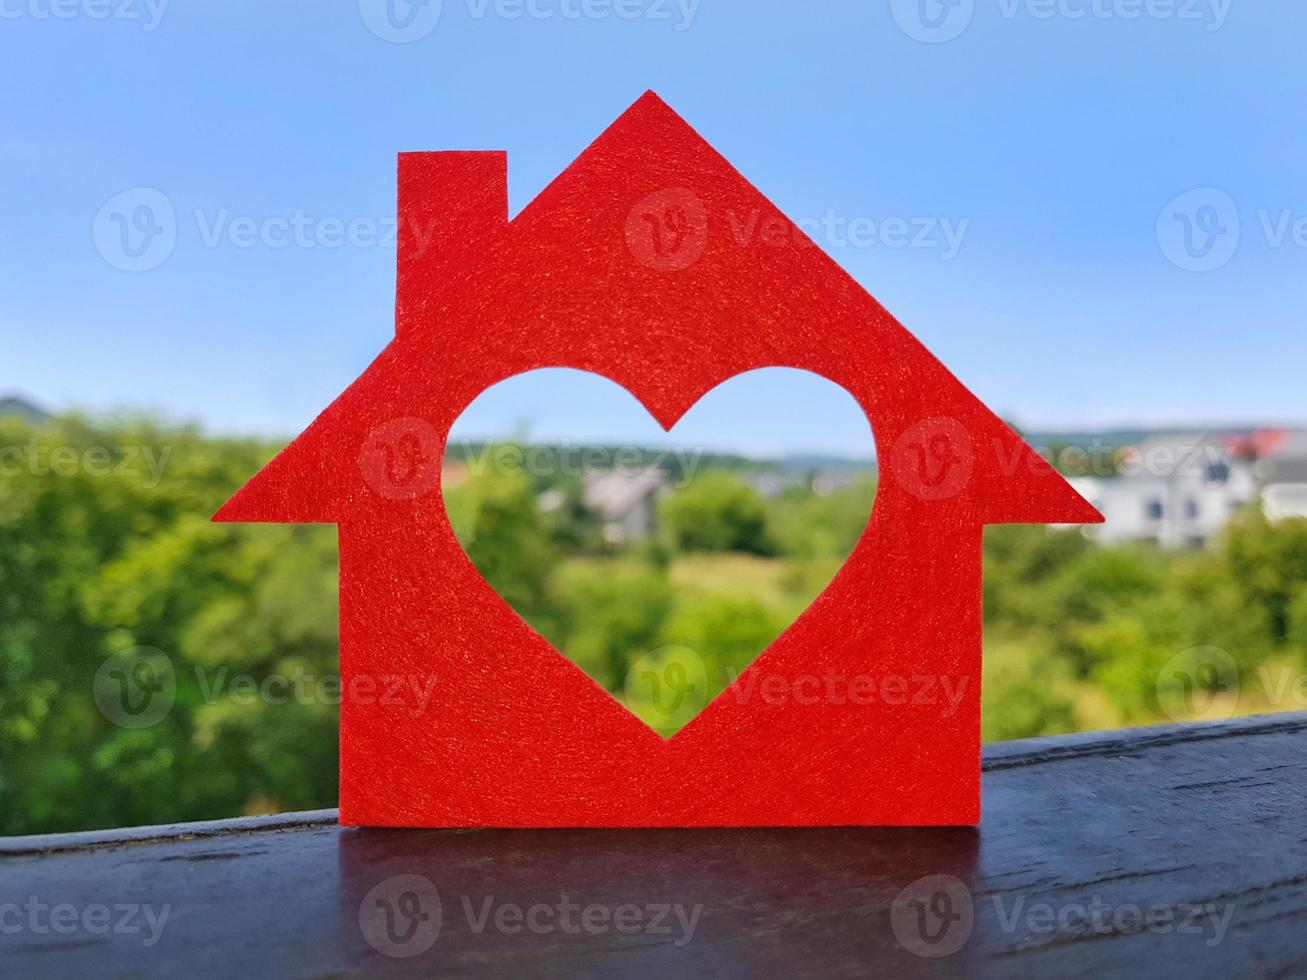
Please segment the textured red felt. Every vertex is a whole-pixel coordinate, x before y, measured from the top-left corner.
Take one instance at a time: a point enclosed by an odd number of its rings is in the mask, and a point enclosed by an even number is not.
[[[342,700],[340,810],[342,824],[407,826],[623,826],[973,824],[979,820],[982,528],[990,522],[1097,522],[1101,517],[871,297],[656,96],[647,92],[512,221],[507,221],[503,154],[427,153],[400,156],[400,213],[438,245],[420,253],[407,231],[399,255],[396,337],[356,382],[222,508],[216,521],[333,522],[339,526]],[[476,395],[508,376],[552,365],[596,372],[626,387],[666,429],[715,385],[751,368],[782,366],[810,370],[849,390],[874,425],[881,479],[869,524],[840,572],[822,594],[729,688],[672,738],[662,739],[533,631],[478,574],[453,535],[440,495],[440,464],[449,427]],[[431,685],[427,703],[392,679]]]

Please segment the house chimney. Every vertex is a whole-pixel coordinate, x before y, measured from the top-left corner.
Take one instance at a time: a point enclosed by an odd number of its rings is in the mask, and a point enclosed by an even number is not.
[[[398,336],[422,321],[429,300],[463,262],[480,250],[493,235],[507,223],[506,151],[401,152],[398,165],[396,331]]]

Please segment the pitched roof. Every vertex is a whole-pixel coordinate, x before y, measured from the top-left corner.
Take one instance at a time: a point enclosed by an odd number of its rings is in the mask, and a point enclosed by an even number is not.
[[[966,508],[981,522],[1101,520],[1094,510],[1012,431],[977,400],[893,317],[653,93],[644,94],[517,216],[493,235],[477,230],[482,244],[416,310],[397,337],[341,396],[218,513],[217,520],[334,522],[369,498],[356,462],[372,432],[401,418],[417,418],[442,439],[461,410],[491,383],[530,369],[559,366],[595,371],[627,387],[665,427],[669,427],[708,390],[737,373],[769,365],[810,370],[846,388],[869,414],[878,441],[883,481],[895,449],[936,423],[964,438],[968,479],[945,503]]]
[[[587,474],[584,483],[584,503],[597,512],[604,521],[620,520],[634,508],[666,486],[669,482],[667,473],[658,465],[648,465],[634,469],[620,469]]]

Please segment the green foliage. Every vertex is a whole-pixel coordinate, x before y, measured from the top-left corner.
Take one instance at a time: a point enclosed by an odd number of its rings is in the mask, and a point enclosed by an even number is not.
[[[674,492],[659,503],[659,517],[674,547],[680,550],[717,552],[736,551],[762,555],[773,553],[774,549],[768,537],[766,507],[758,493],[733,475],[719,471],[705,471],[686,486]]]
[[[1076,726],[1075,704],[1077,693],[1069,663],[1046,650],[1036,649],[1032,654],[1019,639],[991,639],[986,643],[983,670],[983,688],[982,737],[988,741],[1016,738],[1036,733],[1074,730]]]
[[[547,580],[559,557],[558,549],[548,533],[526,477],[519,471],[490,468],[473,476],[465,484],[449,488],[445,495],[447,510],[457,537],[475,566],[518,613],[538,630],[547,630],[551,623],[552,610],[546,596]]]
[[[1307,661],[1307,584],[1299,584],[1290,606],[1288,637],[1289,646]]]
[[[1063,677],[1076,687],[1073,724],[1014,729],[1020,735],[1171,720],[1182,701],[1169,686],[1170,668],[1196,649],[1216,649],[1233,662],[1232,676],[1211,679],[1234,683],[1241,711],[1305,706],[1277,699],[1264,682],[1269,664],[1304,662],[1301,630],[1307,619],[1307,520],[1269,522],[1255,509],[1231,523],[1220,547],[1198,553],[1163,553],[1139,546],[1096,547],[1079,535],[1035,527],[992,528],[986,535],[985,591],[986,651],[999,639],[1019,641],[1030,664],[1057,665],[1048,677]],[[986,689],[987,710],[994,687]]]
[[[661,643],[691,648],[703,658],[710,678],[718,679],[718,688],[736,676],[763,650],[769,645],[788,623],[787,619],[764,605],[757,598],[729,594],[686,591],[681,594],[673,611],[662,627]]]
[[[1228,574],[1238,582],[1242,595],[1258,606],[1268,619],[1272,639],[1278,643],[1288,638],[1293,617],[1293,605],[1307,581],[1307,520],[1285,521],[1272,527],[1258,510],[1253,510],[1231,525],[1226,544]]]
[[[584,502],[583,483],[579,478],[569,476],[559,480],[551,486],[545,485],[541,489],[545,491],[552,489],[560,496],[560,504],[544,518],[547,533],[560,548],[569,553],[593,553],[605,549],[601,523],[597,516]]]
[[[796,487],[786,491],[768,505],[768,537],[781,555],[797,558],[810,558],[833,555],[844,555],[858,539],[867,524],[875,491],[875,483],[870,477],[857,478],[851,485],[822,496],[802,487]]]
[[[555,594],[562,609],[561,627],[550,639],[583,669],[609,690],[619,690],[632,663],[654,646],[662,624],[671,606],[673,593],[664,571],[652,564],[620,559],[597,559],[567,563],[559,569]]]
[[[263,809],[294,809],[329,804],[335,799],[336,705],[326,702],[239,705],[225,695],[227,680],[239,672],[256,682],[297,669],[319,678],[336,672],[336,542],[331,529],[212,525],[206,520],[229,493],[269,458],[274,448],[247,441],[202,439],[195,430],[140,420],[117,420],[101,426],[73,417],[38,428],[0,420],[0,786],[0,833],[20,833],[216,817]],[[165,718],[147,729],[119,728],[97,709],[92,690],[97,671],[111,653],[148,646],[165,652],[177,682],[175,702]]]
[[[197,819],[334,804],[337,766],[337,574],[335,533],[331,527],[212,525],[207,516],[271,456],[276,447],[243,440],[204,438],[194,429],[146,420],[64,418],[41,428],[0,420],[0,834]],[[444,492],[446,514],[474,564],[531,625],[664,735],[676,731],[777,636],[830,580],[866,525],[874,487],[866,480],[823,496],[799,486],[765,501],[741,479],[748,469],[729,459],[730,470],[701,468],[695,480],[662,500],[659,536],[616,552],[604,542],[576,475],[544,479],[500,466],[470,466],[467,481]],[[1304,706],[1271,690],[1268,678],[1301,678],[1307,661],[1307,521],[1268,522],[1254,510],[1232,523],[1224,540],[1206,552],[1174,554],[1144,547],[1098,547],[1078,532],[1026,526],[990,528],[985,537],[983,735],[989,740],[1164,720],[1237,702],[1240,711]],[[96,706],[94,680],[112,654],[142,648],[162,650],[176,682],[172,709],[148,728],[117,726]],[[1197,672],[1213,649],[1230,658],[1231,672]],[[542,512],[536,495],[547,489],[556,505]]]

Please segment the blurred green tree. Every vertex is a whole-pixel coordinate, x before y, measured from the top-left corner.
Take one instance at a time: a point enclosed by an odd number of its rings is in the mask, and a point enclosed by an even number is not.
[[[660,501],[658,510],[660,521],[674,548],[686,551],[739,551],[761,555],[773,554],[775,549],[768,535],[766,507],[760,495],[737,477],[722,471],[702,472],[686,486],[675,491]]]
[[[336,799],[338,704],[336,536],[329,526],[211,525],[208,516],[276,451],[277,446],[249,440],[206,438],[193,428],[148,419],[67,417],[39,426],[0,418],[0,834],[43,832],[330,806]],[[800,486],[766,502],[740,478],[740,461],[722,457],[732,471],[708,468],[660,504],[663,536],[611,553],[583,502],[580,480],[539,478],[499,466],[480,467],[443,495],[449,520],[476,567],[529,623],[649,722],[669,734],[763,650],[830,578],[867,523],[874,486],[862,481],[823,496]],[[1174,719],[1190,703],[1243,711],[1304,707],[1286,696],[1307,665],[1307,520],[1268,521],[1255,509],[1239,517],[1212,548],[1193,554],[1097,545],[1078,532],[1028,526],[990,528],[985,537],[983,733],[993,739]],[[132,651],[152,651],[144,660],[172,680],[167,708],[147,725],[126,724],[96,696],[106,671]],[[1231,674],[1190,675],[1210,650],[1230,659]],[[560,488],[561,504],[541,512],[538,492]],[[1188,698],[1195,680],[1215,697]]]

